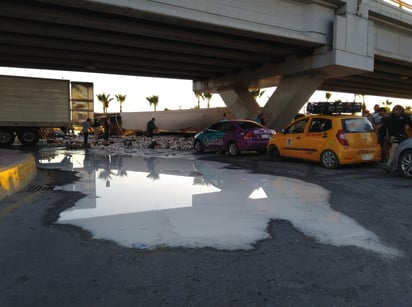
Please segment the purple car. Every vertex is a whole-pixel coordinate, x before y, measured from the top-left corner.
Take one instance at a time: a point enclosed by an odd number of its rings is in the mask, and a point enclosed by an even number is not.
[[[274,131],[266,128],[260,124],[250,120],[222,120],[211,125],[194,136],[194,148],[196,152],[202,152],[206,150],[223,151],[228,152],[231,156],[237,155],[242,151],[257,151],[260,153],[265,153],[267,144],[274,133]]]

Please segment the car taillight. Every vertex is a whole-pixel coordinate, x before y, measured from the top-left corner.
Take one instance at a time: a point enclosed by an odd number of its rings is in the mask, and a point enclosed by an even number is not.
[[[253,139],[253,132],[248,132],[244,134],[243,139],[248,140],[249,139]]]
[[[341,129],[337,132],[336,136],[339,143],[344,146],[349,146],[348,140],[347,140],[345,132]]]

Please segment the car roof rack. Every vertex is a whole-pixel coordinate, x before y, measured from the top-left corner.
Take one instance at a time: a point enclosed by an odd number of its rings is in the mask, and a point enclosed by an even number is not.
[[[362,103],[356,102],[314,102],[312,103],[308,103],[306,109],[307,112],[313,114],[334,115],[338,115],[343,113],[352,114],[357,113],[362,111]]]

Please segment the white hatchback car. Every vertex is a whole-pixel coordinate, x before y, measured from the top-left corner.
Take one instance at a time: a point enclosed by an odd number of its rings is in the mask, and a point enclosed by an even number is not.
[[[412,138],[408,138],[410,139],[405,140],[400,143],[397,160],[398,170],[403,177],[411,178],[412,180]]]

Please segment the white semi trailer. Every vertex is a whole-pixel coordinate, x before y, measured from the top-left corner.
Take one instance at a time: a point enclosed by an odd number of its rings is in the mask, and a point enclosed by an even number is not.
[[[86,82],[72,82],[68,80],[9,76],[0,76],[0,146],[10,146],[15,140],[16,136],[23,145],[33,145],[38,142],[41,128],[53,128],[70,129],[72,125],[79,124],[88,118],[93,119],[93,84]]]

